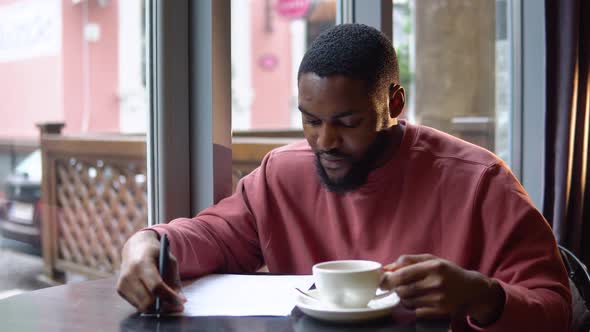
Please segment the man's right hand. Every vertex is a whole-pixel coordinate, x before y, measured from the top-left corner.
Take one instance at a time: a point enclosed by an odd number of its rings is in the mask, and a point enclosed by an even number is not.
[[[132,236],[126,243],[123,249],[121,271],[117,284],[117,293],[141,312],[148,312],[153,310],[156,297],[159,295],[163,312],[181,312],[184,308],[183,304],[187,300],[180,292],[181,286],[176,258],[170,253],[168,266],[163,278],[159,275],[158,263],[160,244],[157,235],[154,231],[140,231]]]

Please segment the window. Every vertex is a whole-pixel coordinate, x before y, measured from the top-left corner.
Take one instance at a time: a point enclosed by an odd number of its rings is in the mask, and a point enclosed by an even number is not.
[[[284,130],[301,128],[300,114],[297,108],[297,89],[296,78],[299,64],[309,44],[323,31],[335,25],[336,21],[336,0],[253,0],[249,1],[233,0],[231,17],[232,61],[232,128],[237,131],[250,130]]]
[[[511,127],[512,81],[510,8],[506,0],[486,1],[454,0],[441,2],[437,0],[393,0],[393,41],[399,57],[401,80],[408,97],[405,116],[412,122],[433,127],[489,149],[510,164],[511,158]]]
[[[146,13],[146,0],[0,0],[0,98],[3,102],[0,108],[0,205],[0,240],[4,243],[28,243],[27,252],[47,258],[52,265],[45,266],[51,277],[58,278],[65,273],[81,273],[87,277],[111,275],[117,269],[122,245],[129,235],[147,224],[147,183],[145,137],[149,109],[146,85],[146,25],[150,25]],[[19,250],[24,246],[0,245],[3,251]],[[10,281],[0,279],[0,292],[11,285]],[[46,225],[56,225],[57,233],[48,233]],[[43,269],[43,262],[37,259],[37,274]],[[45,136],[40,140],[40,128],[52,137]],[[15,261],[1,266],[20,266]],[[47,163],[42,169],[41,158]],[[55,185],[50,187],[42,178]],[[13,256],[3,254],[2,259]],[[4,273],[10,277],[23,277]]]

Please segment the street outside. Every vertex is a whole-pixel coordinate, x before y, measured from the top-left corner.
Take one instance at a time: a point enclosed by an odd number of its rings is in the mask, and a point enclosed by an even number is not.
[[[25,292],[47,287],[50,285],[38,279],[42,275],[43,269],[43,262],[39,251],[26,244],[0,237],[0,300],[15,295]]]

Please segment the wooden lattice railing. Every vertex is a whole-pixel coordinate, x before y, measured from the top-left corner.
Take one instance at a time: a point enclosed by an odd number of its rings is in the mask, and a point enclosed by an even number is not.
[[[43,253],[46,276],[56,281],[63,281],[64,272],[76,272],[91,278],[98,278],[112,275],[118,271],[121,261],[121,251],[126,240],[134,233],[147,225],[147,200],[146,145],[144,136],[65,136],[59,134],[60,128],[53,127],[53,133],[42,127],[41,144],[43,160],[43,171],[42,194],[43,198],[42,235]],[[272,149],[296,140],[296,138],[238,137],[233,140],[233,186],[241,177],[257,167],[266,153]]]
[[[146,174],[145,161],[132,161],[128,164],[123,164],[118,160],[82,160],[72,158],[68,160],[56,159],[57,181],[57,198],[59,229],[60,238],[58,244],[59,259],[79,265],[91,267],[95,270],[109,274],[115,272],[120,264],[120,252],[127,238],[147,224]]]
[[[76,137],[53,134],[41,134],[41,143],[43,158],[43,180],[42,184],[43,198],[42,236],[45,273],[54,280],[60,280],[64,272],[70,271],[83,274],[91,278],[105,277],[114,274],[120,266],[120,253],[125,242],[133,233],[147,225],[147,199],[146,146],[144,137],[114,136]]]

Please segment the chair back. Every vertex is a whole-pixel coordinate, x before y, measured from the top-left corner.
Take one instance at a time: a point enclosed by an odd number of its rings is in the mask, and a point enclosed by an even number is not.
[[[571,251],[560,245],[559,250],[563,261],[566,267],[569,277],[572,296],[572,330],[576,332],[586,332],[590,331],[590,274],[587,268]]]

